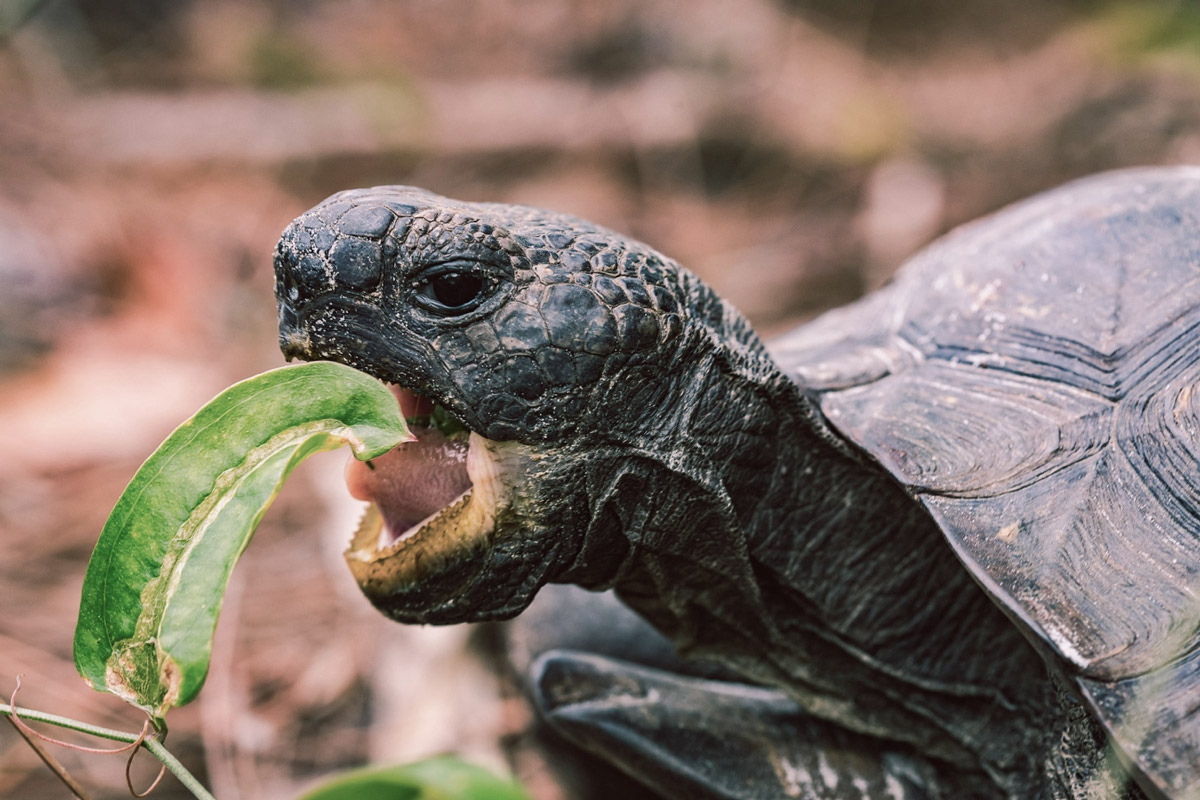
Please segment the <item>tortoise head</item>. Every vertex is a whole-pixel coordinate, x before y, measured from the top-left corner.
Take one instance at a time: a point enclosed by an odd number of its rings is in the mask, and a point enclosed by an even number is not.
[[[435,403],[470,431],[456,447],[471,487],[419,524],[393,510],[412,487],[374,475],[368,495],[375,502],[346,556],[362,589],[382,611],[405,622],[449,622],[507,617],[523,610],[539,587],[550,580],[596,587],[612,584],[639,545],[650,504],[669,505],[669,499],[649,489],[671,476],[697,482],[705,467],[684,465],[705,444],[686,432],[720,426],[720,414],[744,416],[735,399],[711,397],[716,362],[745,361],[757,370],[774,368],[742,319],[691,275],[649,247],[573,217],[518,206],[461,203],[410,187],[380,187],[338,193],[294,221],[283,234],[275,254],[281,347],[289,358],[337,360]]]

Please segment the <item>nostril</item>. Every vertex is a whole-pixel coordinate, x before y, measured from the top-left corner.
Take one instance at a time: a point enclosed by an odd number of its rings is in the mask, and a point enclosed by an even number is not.
[[[277,283],[277,293],[282,301],[285,297],[293,302],[322,293],[333,287],[332,272],[327,263],[328,248],[336,242],[334,236],[326,229],[309,227],[305,222],[306,218],[301,218],[288,227],[282,235],[276,249],[275,264]]]
[[[299,277],[299,265],[298,258],[294,250],[286,246],[282,240],[276,250],[274,258],[275,294],[282,316],[284,307],[295,304],[300,301],[302,295]]]

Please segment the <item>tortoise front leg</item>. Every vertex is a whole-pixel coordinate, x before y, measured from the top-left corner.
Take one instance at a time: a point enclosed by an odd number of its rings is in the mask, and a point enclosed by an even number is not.
[[[896,745],[853,733],[808,715],[782,692],[743,684],[690,677],[588,653],[558,650],[545,653],[533,663],[532,685],[535,702],[550,725],[573,743],[612,763],[667,798],[757,799],[783,797],[841,800],[890,797],[896,800],[960,796],[978,789],[947,781],[929,761]]]

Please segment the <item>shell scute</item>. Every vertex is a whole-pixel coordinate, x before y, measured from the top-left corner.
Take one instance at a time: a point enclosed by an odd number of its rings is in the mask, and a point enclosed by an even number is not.
[[[1200,168],[1179,167],[1110,173],[1067,185],[954,231],[913,259],[885,290],[821,318],[771,344],[778,363],[811,392],[834,427],[886,467],[933,516],[963,563],[1001,604],[1065,663],[1128,760],[1165,791],[1200,783],[1200,588]]]

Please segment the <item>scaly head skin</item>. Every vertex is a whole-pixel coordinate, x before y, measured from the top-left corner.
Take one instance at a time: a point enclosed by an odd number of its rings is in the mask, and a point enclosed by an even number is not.
[[[1106,758],[1088,714],[1055,696],[1040,658],[958,562],[930,517],[883,471],[830,431],[811,399],[779,370],[741,317],[690,274],[649,247],[578,219],[518,206],[462,203],[403,186],[338,193],[295,221],[284,233],[275,256],[281,344],[288,357],[338,360],[400,387],[401,406],[420,407],[413,392],[444,408],[471,431],[458,445],[427,428],[419,445],[403,445],[350,481],[375,503],[346,557],[362,589],[381,610],[402,622],[441,623],[502,618],[519,613],[547,581],[610,587],[687,652],[715,657],[761,683],[780,685],[816,717],[939,760],[965,796],[1060,796],[1042,791],[1044,764]],[[424,505],[405,500],[421,493],[429,467],[460,470],[443,493]]]
[[[578,219],[519,206],[462,203],[403,186],[338,193],[295,221],[284,233],[276,254],[281,344],[288,357],[342,361],[439,404],[470,429],[469,445],[458,445],[470,489],[409,514],[395,496],[418,492],[420,466],[397,478],[391,462],[414,464],[402,446],[355,479],[376,503],[346,557],[362,589],[383,612],[403,622],[442,623],[504,618],[520,612],[547,581],[611,588],[688,653],[715,657],[755,680],[785,687],[810,713],[862,734],[901,743],[1024,797],[1044,753],[1058,746],[1060,722],[1045,722],[1047,679],[1037,655],[956,560],[931,519],[887,474],[833,434],[802,389],[782,374],[743,319],[687,271],[646,246]],[[454,461],[438,454],[420,465]],[[427,508],[443,510],[414,525]]]
[[[738,515],[725,484],[723,459],[773,426],[763,383],[793,394],[741,317],[685,271],[649,247],[575,218],[518,206],[461,203],[410,187],[382,187],[338,193],[296,220],[283,234],[275,255],[282,349],[291,358],[339,360],[436,402],[472,431],[466,465],[474,488],[412,535],[380,537],[377,521],[369,520],[347,556],[362,588],[382,610],[401,621],[437,623],[507,617],[521,611],[548,580],[606,587],[632,568],[634,551],[661,546],[662,519],[673,515],[710,529],[683,546],[715,571],[739,571],[719,551],[701,544],[729,533],[739,561],[744,544],[729,530]],[[763,457],[753,480],[769,480],[771,458]],[[746,463],[740,472],[754,475],[755,463]]]

